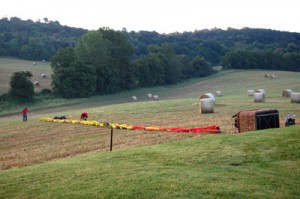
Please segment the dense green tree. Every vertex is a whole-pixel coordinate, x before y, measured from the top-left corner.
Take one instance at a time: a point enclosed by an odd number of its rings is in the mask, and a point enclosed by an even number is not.
[[[206,61],[201,57],[195,57],[192,61],[193,71],[194,77],[204,77],[209,75],[213,73],[213,70],[212,69]]]
[[[15,72],[11,78],[10,85],[10,89],[8,94],[11,99],[21,102],[32,102],[34,98],[34,88],[33,84],[30,80],[30,77],[32,77],[32,73],[28,71],[25,72],[23,71],[19,72]]]
[[[51,59],[51,66],[53,71],[52,80],[52,84],[54,93],[58,94],[66,98],[85,97],[93,95],[96,89],[96,76],[95,69],[93,66],[77,61],[74,54],[74,49],[70,48],[65,49],[60,49],[56,55]]]
[[[126,36],[123,32],[118,31],[114,31],[106,28],[103,28],[96,31],[91,31],[82,36],[79,41],[75,49],[75,54],[77,59],[82,62],[90,64],[96,68],[97,80],[97,87],[96,89],[98,93],[103,94],[111,93],[122,90],[133,88],[135,85],[136,79],[133,74],[134,74],[134,69],[130,63],[130,59],[134,51],[132,46],[129,42]]]

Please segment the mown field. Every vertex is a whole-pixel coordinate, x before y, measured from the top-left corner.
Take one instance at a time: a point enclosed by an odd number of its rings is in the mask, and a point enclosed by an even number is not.
[[[267,130],[238,134],[223,134],[207,136],[200,138],[136,148],[99,153],[94,153],[76,157],[63,159],[21,168],[0,171],[0,190],[1,198],[299,198],[300,172],[300,138],[299,125],[293,127]]]
[[[300,73],[279,71],[235,71],[220,72],[208,78],[191,80],[184,83],[171,86],[141,89],[105,96],[97,96],[86,99],[67,100],[59,99],[46,101],[42,103],[29,105],[29,121],[22,122],[19,106],[7,113],[0,111],[0,188],[0,194],[7,198],[77,198],[86,196],[104,198],[197,198],[201,197],[222,198],[241,198],[250,196],[256,198],[292,198],[299,197],[299,138],[300,104],[290,103],[290,99],[281,96],[281,92],[288,88],[300,93]],[[196,127],[214,124],[220,125],[222,133],[217,135],[119,130],[114,130],[114,139],[113,152],[109,152],[110,136],[110,129],[76,124],[64,124],[41,122],[39,118],[65,115],[70,119],[79,119],[81,111],[88,111],[91,120],[149,126],[176,127]],[[235,134],[231,117],[242,109],[273,108],[279,110],[281,129]],[[198,102],[200,94],[222,90],[223,96],[216,99],[215,112],[211,114],[200,114]],[[266,90],[266,103],[254,103],[253,98],[247,96],[247,90],[262,88]],[[284,121],[287,114],[296,114],[296,127],[284,128]],[[147,93],[159,94],[160,100],[155,102],[146,98]],[[277,79],[264,78],[264,73],[276,73]],[[138,97],[137,101],[131,101],[132,94]]]
[[[47,88],[51,88],[51,77],[52,71],[49,62],[37,61],[29,61],[18,59],[2,57],[0,57],[0,95],[8,92],[8,91],[10,87],[9,83],[12,76],[14,72],[25,71],[30,71],[33,75],[31,79],[32,82],[38,81],[41,85],[39,87],[35,87],[35,91],[39,91],[42,89]],[[41,76],[42,74],[46,74],[47,78],[42,78]]]

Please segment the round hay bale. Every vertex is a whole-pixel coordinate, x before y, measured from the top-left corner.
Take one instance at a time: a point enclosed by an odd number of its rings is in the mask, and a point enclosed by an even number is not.
[[[254,102],[264,102],[265,100],[265,94],[261,92],[260,93],[256,92],[255,94],[254,92]]]
[[[265,74],[264,77],[269,78],[270,76],[270,74]]]
[[[38,63],[34,62],[31,64],[35,65]]]
[[[254,94],[254,90],[248,90],[247,92],[248,96],[253,96]]]
[[[153,95],[153,100],[159,100],[159,96],[157,95]]]
[[[200,109],[201,113],[213,113],[214,111],[214,100],[211,98],[202,98],[204,99],[200,99]]]
[[[290,89],[285,89],[287,90],[282,91],[282,97],[291,97],[291,93],[294,92]]]
[[[137,97],[136,96],[132,96],[132,100],[135,101],[137,101]]]
[[[271,80],[272,79],[275,79],[277,77],[275,76],[277,75],[274,74],[270,75]]]
[[[264,89],[258,89],[257,88],[256,93],[264,93],[265,94],[266,93]]]
[[[47,77],[46,74],[41,74],[42,79],[43,78],[46,78]]]
[[[222,91],[216,91],[216,95],[217,97],[221,97],[222,95]]]
[[[150,93],[148,93],[147,96],[148,99],[150,99],[154,96]]]
[[[215,96],[211,93],[206,93],[202,95],[199,97],[199,100],[209,98],[213,99],[214,104],[215,102]]]
[[[35,81],[34,84],[34,86],[38,86],[36,87],[40,86],[40,83],[37,81]]]
[[[291,103],[300,103],[300,93],[292,92],[291,95]]]

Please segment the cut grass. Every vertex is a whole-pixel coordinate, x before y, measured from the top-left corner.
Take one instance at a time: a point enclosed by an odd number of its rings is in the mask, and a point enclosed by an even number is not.
[[[0,172],[0,195],[4,198],[134,198],[299,198],[300,172],[300,141],[299,126],[286,128],[274,129],[238,134],[210,136],[184,141],[138,148],[86,155],[17,169],[6,170]]]
[[[50,89],[51,87],[51,77],[52,71],[50,66],[50,62],[34,61],[36,64],[35,66],[32,61],[29,61],[18,59],[4,57],[0,57],[0,95],[8,92],[8,91],[10,87],[9,82],[10,84],[10,79],[12,76],[14,72],[25,71],[29,71],[34,75],[30,78],[33,84],[36,80],[40,83],[40,87],[35,87],[35,92],[39,91],[42,89],[46,88]],[[41,75],[46,73],[47,77],[48,78],[42,78]]]
[[[59,124],[40,122],[39,117],[51,117],[64,115],[71,119],[78,119],[82,111],[88,112],[92,120],[134,125],[172,127],[196,127],[216,124],[220,126],[222,133],[229,134],[234,132],[232,125],[231,116],[244,109],[273,108],[278,109],[280,116],[280,126],[284,127],[285,115],[292,113],[296,115],[296,124],[300,119],[300,104],[290,103],[288,98],[281,97],[281,90],[288,88],[298,91],[295,85],[299,85],[300,73],[277,72],[278,78],[286,80],[283,87],[281,81],[263,78],[265,71],[225,71],[223,75],[218,74],[202,81],[180,84],[167,87],[156,87],[157,91],[144,89],[137,90],[120,93],[114,95],[93,97],[87,99],[63,100],[59,103],[61,107],[34,111],[29,106],[29,121],[25,123],[21,122],[21,114],[4,117],[0,119],[0,168],[4,169],[32,165],[57,159],[89,153],[109,150],[110,129],[68,124]],[[202,136],[198,134],[189,134],[116,130],[114,136],[114,150],[157,144],[177,140],[182,140]],[[221,86],[224,96],[217,98],[214,114],[200,114],[198,103],[199,93],[212,92]],[[254,103],[253,98],[247,96],[247,88],[266,88],[267,95],[265,103]],[[149,101],[146,97],[146,93],[154,93],[163,96],[160,101]],[[138,96],[139,102],[130,102],[132,94]],[[244,80],[237,84],[231,83],[231,78],[236,82],[238,76]],[[54,102],[38,107],[53,106]],[[67,104],[77,103],[77,105],[63,106]],[[272,88],[268,85],[272,82]],[[254,82],[252,78],[257,78]]]

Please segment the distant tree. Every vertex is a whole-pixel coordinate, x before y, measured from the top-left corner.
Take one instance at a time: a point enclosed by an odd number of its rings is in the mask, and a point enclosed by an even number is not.
[[[86,97],[94,94],[96,87],[96,77],[95,68],[88,64],[77,61],[74,55],[74,49],[70,48],[66,48],[68,49],[63,49],[59,50],[57,54],[51,59],[51,66],[53,71],[52,80],[53,92],[67,98]]]
[[[195,57],[192,61],[193,71],[194,77],[204,77],[209,75],[213,73],[213,70],[205,60],[201,57]]]
[[[106,28],[102,28],[96,31],[91,31],[82,36],[79,41],[75,49],[75,55],[78,61],[94,66],[96,70],[97,82],[96,87],[97,85],[96,91],[100,94],[104,94],[116,92],[122,90],[133,88],[135,84],[134,69],[130,63],[130,59],[134,51],[132,46],[129,42],[124,32],[116,31]]]
[[[11,88],[10,89],[8,94],[11,99],[21,102],[29,102],[33,101],[34,97],[34,88],[33,83],[29,80],[32,75],[32,73],[28,71],[25,72],[23,71],[19,72],[15,72],[11,78],[10,85]]]

